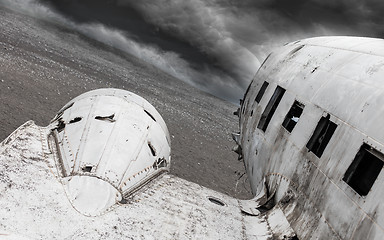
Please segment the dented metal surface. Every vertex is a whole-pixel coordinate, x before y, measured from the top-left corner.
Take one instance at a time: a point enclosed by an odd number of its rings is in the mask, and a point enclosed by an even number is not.
[[[31,120],[19,128],[2,143],[0,149],[0,188],[1,192],[0,199],[0,237],[11,239],[232,239],[290,239],[282,236],[291,236],[292,230],[281,217],[277,216],[280,210],[276,208],[272,211],[255,216],[244,214],[240,209],[238,200],[171,175],[165,174],[145,184],[137,191],[126,198],[124,202],[117,202],[111,208],[97,214],[86,214],[88,209],[94,210],[93,202],[98,202],[97,191],[92,191],[101,182],[90,182],[85,191],[80,184],[79,192],[69,192],[79,198],[84,198],[90,206],[80,209],[73,203],[73,197],[65,190],[68,177],[62,177],[55,158],[57,154],[54,149],[48,145],[48,138],[51,128],[37,127]],[[75,175],[71,181],[78,185],[76,178],[84,176],[88,179],[99,179],[86,175]]]
[[[164,173],[170,166],[170,139],[165,123],[155,109],[141,97],[122,90],[104,89],[83,94],[63,107],[48,127],[44,128],[29,122],[22,126],[0,144],[0,214],[4,221],[0,223],[0,236],[38,238],[114,239],[118,238],[167,239],[380,239],[384,236],[383,191],[384,132],[381,121],[384,110],[384,40],[364,38],[336,37],[324,37],[298,41],[285,45],[268,56],[249,87],[237,113],[240,118],[240,135],[234,133],[233,137],[238,146],[235,150],[244,161],[254,196],[252,200],[238,200]]]
[[[268,196],[266,206],[279,206],[299,239],[384,239],[384,215],[383,192],[384,173],[380,170],[383,163],[378,163],[380,169],[377,178],[367,170],[356,170],[357,181],[374,183],[365,196],[358,193],[354,186],[343,180],[347,170],[354,160],[363,158],[357,154],[364,144],[378,152],[384,153],[384,130],[382,122],[384,111],[384,40],[378,39],[346,37],[322,37],[303,40],[288,44],[278,49],[271,54],[258,71],[242,103],[240,111],[240,126],[241,130],[240,143],[245,164],[254,195],[262,193],[266,181]],[[268,110],[269,102],[274,101],[273,95],[278,87],[285,90],[279,103],[275,105],[274,112]],[[294,105],[304,108],[299,117],[286,119],[288,115]],[[271,112],[270,122],[260,127],[260,119]],[[263,91],[262,97],[257,96],[265,81],[267,86]],[[367,164],[377,158],[379,162],[381,157],[369,156]],[[293,126],[288,127],[283,121],[294,121]],[[368,184],[361,186],[368,188]]]
[[[266,212],[258,212],[259,202],[264,202],[265,192],[250,201],[241,201],[168,174],[161,174],[168,171],[170,160],[170,145],[168,131],[161,117],[151,105],[140,97],[129,92],[115,89],[102,89],[83,94],[66,105],[57,115],[48,127],[38,127],[31,121],[24,124],[0,144],[0,217],[0,237],[11,239],[256,239],[289,239],[295,235],[278,207]]]
[[[62,108],[50,124],[56,126],[50,135],[50,145],[53,152],[57,147],[58,151],[55,165],[60,166],[65,189],[73,206],[80,212],[86,215],[97,215],[111,208],[115,203],[120,202],[133,191],[162,172],[168,171],[170,162],[170,143],[168,130],[159,113],[144,99],[130,92],[116,89],[99,89],[80,95]]]

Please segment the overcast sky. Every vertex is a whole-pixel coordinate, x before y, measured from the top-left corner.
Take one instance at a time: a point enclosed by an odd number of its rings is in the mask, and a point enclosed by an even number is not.
[[[59,20],[88,36],[128,52],[158,67],[169,74],[222,98],[236,103],[252,79],[260,64],[273,48],[288,42],[303,38],[327,35],[351,35],[377,37],[384,37],[383,19],[384,1],[376,0],[289,0],[166,0],[32,0],[0,0],[0,2],[48,20]]]

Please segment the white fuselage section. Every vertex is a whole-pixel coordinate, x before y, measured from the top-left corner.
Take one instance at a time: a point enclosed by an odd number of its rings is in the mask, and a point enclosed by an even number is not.
[[[299,41],[285,45],[271,54],[259,69],[245,96],[240,110],[241,146],[245,164],[254,195],[259,195],[268,188],[269,205],[279,204],[299,239],[317,238],[322,239],[381,239],[384,235],[384,193],[383,189],[384,173],[381,169],[383,165],[384,139],[384,130],[382,122],[384,115],[384,40],[364,38],[340,37],[324,37]]]

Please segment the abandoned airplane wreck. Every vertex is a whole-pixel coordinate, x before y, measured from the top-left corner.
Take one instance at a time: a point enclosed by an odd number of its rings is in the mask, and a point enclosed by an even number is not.
[[[2,217],[0,236],[17,239],[65,238],[88,239],[111,239],[122,238],[145,239],[188,239],[192,238],[215,239],[382,239],[384,235],[383,192],[384,131],[381,122],[384,111],[384,40],[367,38],[343,37],[321,37],[297,41],[278,48],[267,57],[247,90],[238,110],[240,133],[234,135],[239,156],[244,162],[254,197],[249,200],[239,200],[176,177],[169,173],[171,144],[167,126],[155,108],[142,98],[128,91],[116,89],[101,89],[84,93],[61,108],[48,127],[39,127],[29,120],[0,144],[0,213]]]
[[[299,239],[384,239],[384,215],[383,192],[384,131],[382,120],[384,112],[384,40],[380,39],[349,37],[320,37],[290,43],[278,49],[269,55],[258,71],[246,94],[238,113],[241,131],[238,137],[253,193],[257,195],[264,193],[266,197],[262,204],[279,206]]]

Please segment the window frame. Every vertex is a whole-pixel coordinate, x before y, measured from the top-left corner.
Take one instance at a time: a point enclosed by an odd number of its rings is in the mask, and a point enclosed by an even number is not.
[[[353,160],[347,169],[342,179],[345,183],[349,185],[356,193],[363,197],[368,195],[381,172],[384,165],[384,154],[381,152],[375,149],[366,143],[363,143],[355,156]]]
[[[264,81],[255,98],[255,102],[260,103],[261,100],[264,95],[267,88],[268,88],[269,84],[267,81]]]
[[[286,90],[283,88],[279,86],[277,86],[273,94],[264,110],[258,123],[258,124],[257,128],[265,132],[280,102],[283,97]]]
[[[320,159],[323,154],[334,134],[337,128],[337,124],[330,120],[330,114],[326,114],[328,115],[326,117],[322,116],[318,122],[318,123],[311,137],[308,141],[305,147],[309,150],[307,151],[314,153]],[[320,141],[321,137],[322,138],[324,139]]]
[[[304,104],[296,100],[295,100],[291,107],[287,113],[283,121],[282,126],[290,133],[291,133],[300,119],[304,110],[305,106]],[[299,120],[295,121],[294,122],[293,117],[297,116],[293,113],[295,112],[295,107],[299,108],[301,110],[297,117],[298,119]],[[295,122],[292,124],[290,123]],[[290,116],[291,115],[293,116]]]

